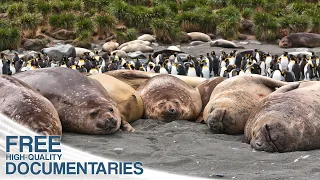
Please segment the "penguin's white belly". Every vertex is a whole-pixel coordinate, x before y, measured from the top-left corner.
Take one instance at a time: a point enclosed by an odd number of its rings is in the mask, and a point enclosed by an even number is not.
[[[210,74],[209,69],[207,66],[205,69],[204,67],[202,71],[203,77],[204,78],[209,79],[210,78]]]
[[[160,74],[168,74],[167,70],[165,68],[161,68],[160,70]]]
[[[173,66],[171,72],[172,75],[177,75],[178,73],[178,72],[175,66]]]
[[[100,73],[97,71],[99,70],[94,69],[91,69],[89,73],[93,75]]]
[[[280,81],[282,80],[282,76],[280,71],[279,70],[275,70],[272,76],[272,78]]]
[[[262,73],[260,74],[264,76],[266,73],[266,66],[265,62],[262,61],[260,65],[261,72]]]
[[[227,68],[225,67],[221,67],[220,73],[220,77],[223,77],[224,73]]]
[[[12,73],[12,75],[16,73],[16,69],[12,66],[10,66],[10,70]]]
[[[189,68],[187,76],[192,77],[197,77],[195,69],[191,69]]]

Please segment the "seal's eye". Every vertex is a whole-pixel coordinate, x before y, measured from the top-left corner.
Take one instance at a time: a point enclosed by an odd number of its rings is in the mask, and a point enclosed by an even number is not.
[[[91,113],[90,114],[91,119],[92,118],[96,118],[98,116],[99,112],[100,111],[95,111]]]
[[[159,103],[158,106],[161,107],[165,104],[162,102],[163,103]]]
[[[111,112],[114,112],[113,108],[109,108],[110,113]]]
[[[179,104],[179,102],[177,101],[174,103]]]

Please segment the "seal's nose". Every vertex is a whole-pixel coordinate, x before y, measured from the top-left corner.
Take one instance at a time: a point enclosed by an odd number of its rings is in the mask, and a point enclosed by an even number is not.
[[[103,121],[105,121],[105,126],[106,128],[111,127],[116,127],[117,125],[117,120],[114,118],[107,118]]]
[[[261,147],[263,145],[260,141],[256,141],[255,144],[257,147]]]
[[[172,108],[167,111],[171,114],[173,114],[177,111],[176,110]]]

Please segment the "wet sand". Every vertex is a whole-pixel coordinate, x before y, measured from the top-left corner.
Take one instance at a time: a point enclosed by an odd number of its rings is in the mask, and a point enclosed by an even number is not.
[[[112,135],[98,136],[64,133],[62,142],[72,146],[97,155],[121,161],[140,161],[147,167],[154,169],[162,170],[173,173],[200,177],[230,179],[319,179],[320,175],[320,150],[294,152],[288,153],[271,153],[254,151],[249,145],[242,142],[243,135],[235,136],[212,133],[206,125],[202,124],[185,121],[174,121],[170,123],[160,123],[155,120],[147,120],[141,119],[131,124],[137,130],[134,133],[118,132]],[[222,49],[228,53],[233,49],[210,47],[208,42],[197,46],[181,45],[181,50],[196,56],[215,50],[219,54]],[[290,52],[295,51],[296,48],[284,49],[280,48],[276,45],[262,45],[250,44],[244,46],[248,49],[257,49],[274,54],[281,54],[285,51]],[[169,47],[167,46],[154,47],[156,51]],[[314,48],[313,51],[319,54],[320,48]]]

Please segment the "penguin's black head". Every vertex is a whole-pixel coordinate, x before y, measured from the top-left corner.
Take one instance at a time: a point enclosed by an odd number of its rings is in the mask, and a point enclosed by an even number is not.
[[[258,52],[258,49],[254,49],[254,52]]]
[[[215,55],[215,51],[212,51],[211,54],[214,55]]]

